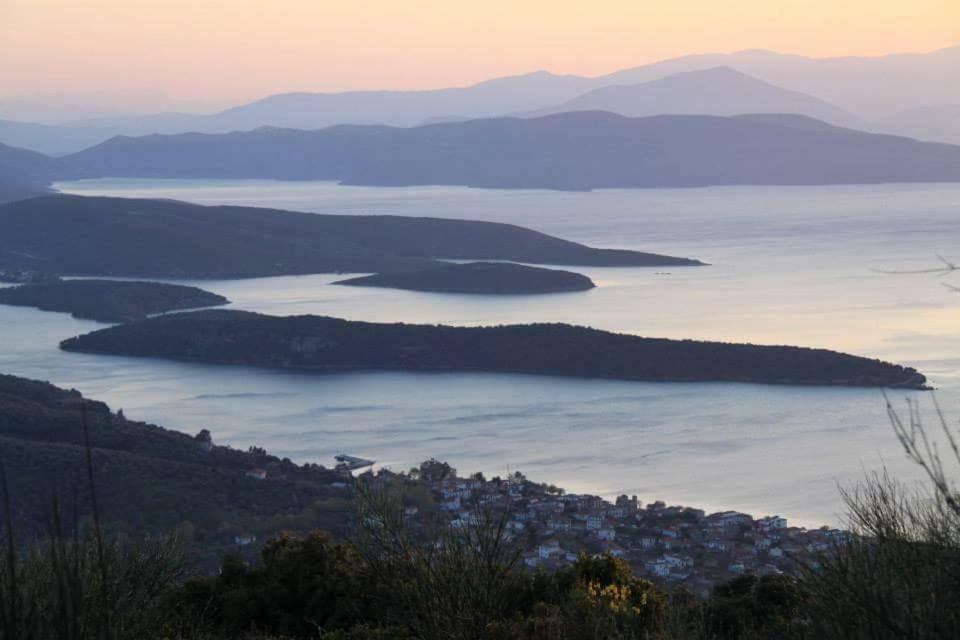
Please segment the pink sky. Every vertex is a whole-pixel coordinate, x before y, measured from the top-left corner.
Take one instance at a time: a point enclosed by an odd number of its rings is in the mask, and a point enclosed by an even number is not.
[[[90,93],[162,95],[189,102],[227,103],[285,91],[318,91],[369,88],[421,88],[468,84],[492,77],[537,70],[594,75],[682,54],[762,48],[814,56],[862,55],[931,50],[960,43],[960,3],[956,0],[677,0],[668,3],[639,0],[486,0],[479,2],[460,0],[69,0],[0,0],[0,97],[46,93]]]

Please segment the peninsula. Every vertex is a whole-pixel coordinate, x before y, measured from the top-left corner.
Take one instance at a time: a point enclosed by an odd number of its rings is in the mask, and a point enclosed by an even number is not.
[[[338,281],[332,284],[352,286],[391,288],[427,292],[478,294],[537,294],[584,291],[594,288],[595,284],[588,277],[574,272],[534,267],[509,263],[484,262],[443,264],[420,271],[377,274]]]
[[[34,307],[46,311],[67,312],[78,318],[89,319],[107,323],[120,323],[143,319],[151,315],[173,311],[223,305],[229,302],[225,297],[195,287],[153,282],[98,280],[62,280],[4,288],[0,288],[0,304]]]
[[[325,273],[378,273],[416,271],[438,266],[437,260],[493,260],[537,264],[635,267],[640,266],[695,266],[704,264],[696,260],[628,250],[594,248],[509,224],[421,217],[326,215],[240,206],[204,206],[166,200],[65,196],[38,197],[0,206],[0,269],[45,272],[63,275],[177,279],[244,278]]]
[[[437,325],[381,324],[314,316],[277,317],[241,311],[213,310],[163,316],[105,329],[63,341],[60,347],[67,351],[318,371],[377,369],[406,371],[522,373],[642,381],[704,382],[715,381],[807,385],[925,388],[925,377],[912,368],[826,350],[804,348],[645,338],[562,324],[539,324],[487,327],[460,327]]]

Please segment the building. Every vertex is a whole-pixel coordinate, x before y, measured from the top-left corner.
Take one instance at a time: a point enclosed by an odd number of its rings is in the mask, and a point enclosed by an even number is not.
[[[596,530],[596,535],[600,540],[604,540],[611,541],[615,539],[616,535],[615,530],[612,528],[605,527],[600,529]]]
[[[538,547],[538,556],[542,559],[548,559],[556,555],[561,555],[565,552],[560,547],[559,541],[555,540],[548,540],[541,543]]]

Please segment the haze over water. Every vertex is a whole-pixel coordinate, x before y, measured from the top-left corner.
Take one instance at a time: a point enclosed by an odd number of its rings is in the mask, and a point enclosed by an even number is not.
[[[104,326],[29,309],[0,307],[0,370],[73,387],[124,410],[128,416],[191,432],[209,427],[217,442],[242,447],[256,443],[281,456],[330,464],[332,454],[343,451],[372,458],[401,470],[432,456],[450,461],[461,470],[503,474],[509,468],[574,491],[638,494],[643,502],[658,499],[711,509],[734,508],[758,514],[779,512],[805,524],[836,523],[841,506],[837,488],[884,464],[899,473],[911,473],[885,417],[882,397],[877,390],[782,387],[735,384],[658,384],[509,375],[364,373],[318,375],[62,353],[55,348],[60,339]],[[960,417],[960,298],[933,276],[881,275],[871,269],[935,268],[937,253],[950,257],[960,242],[960,185],[924,185],[604,191],[589,193],[476,190],[460,188],[361,188],[322,183],[104,180],[60,185],[61,190],[92,195],[177,198],[207,204],[244,204],[329,213],[422,215],[510,222],[597,246],[648,250],[703,259],[713,266],[681,269],[583,269],[600,287],[585,293],[524,297],[466,296],[327,286],[336,275],[197,283],[234,301],[233,307],[280,315],[310,313],[365,320],[443,323],[464,325],[559,321],[650,336],[825,347],[914,365],[931,378],[949,415]]]

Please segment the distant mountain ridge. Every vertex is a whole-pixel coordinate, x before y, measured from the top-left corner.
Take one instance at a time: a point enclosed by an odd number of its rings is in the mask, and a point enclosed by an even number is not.
[[[836,125],[849,126],[864,125],[860,119],[827,102],[798,92],[786,90],[749,76],[726,65],[709,69],[683,72],[645,83],[626,85],[612,85],[596,89],[550,108],[538,110],[524,116],[533,116],[578,111],[607,111],[630,117],[640,117],[669,114],[730,116],[759,113],[794,114],[815,118]]]
[[[90,178],[98,177],[335,180],[346,184],[380,186],[451,185],[490,188],[532,188],[586,190],[602,188],[689,187],[720,185],[813,185],[863,183],[960,181],[960,148],[834,127],[802,116],[770,114],[730,117],[698,116],[664,116],[629,118],[605,112],[584,111],[531,118],[499,118],[404,128],[377,126],[341,126],[315,131],[263,128],[246,133],[119,137],[91,149],[60,159],[63,176]]]
[[[0,204],[40,195],[48,191],[47,186],[57,171],[57,164],[55,160],[37,152],[10,146],[0,143]]]
[[[644,84],[677,74],[726,67],[784,90],[805,95],[808,100],[823,101],[856,118],[869,122],[872,130],[885,131],[884,119],[907,110],[960,103],[960,46],[919,54],[896,54],[874,57],[818,59],[759,50],[748,50],[725,54],[690,55],[634,67],[595,77],[560,75],[544,71],[494,79],[468,86],[416,91],[362,91],[277,94],[211,114],[160,113],[144,116],[101,117],[64,123],[60,128],[17,122],[0,123],[0,142],[55,154],[75,151],[118,134],[139,136],[148,134],[197,132],[218,133],[255,129],[261,126],[314,129],[344,124],[412,126],[428,122],[485,118],[550,109],[604,87]],[[928,136],[931,131],[920,123],[901,125],[894,132],[912,136]],[[800,113],[850,126],[854,121],[836,121],[826,113],[804,111]],[[24,137],[27,129],[37,142]]]

